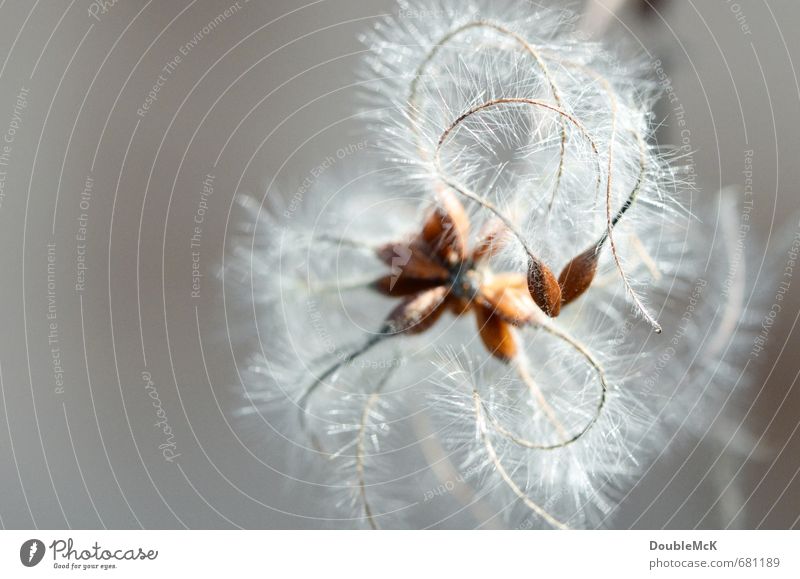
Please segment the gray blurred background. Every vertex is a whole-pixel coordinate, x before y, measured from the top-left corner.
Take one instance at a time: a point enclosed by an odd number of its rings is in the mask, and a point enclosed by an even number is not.
[[[290,190],[327,155],[362,138],[353,115],[354,84],[362,46],[356,37],[379,16],[396,9],[390,1],[320,0],[315,2],[202,0],[90,2],[86,0],[7,1],[0,3],[0,191],[2,330],[0,341],[0,524],[7,528],[193,528],[224,527],[295,528],[323,526],[314,499],[319,488],[283,476],[289,466],[284,447],[264,425],[239,426],[231,417],[245,346],[228,346],[223,295],[213,275],[223,256],[232,198],[236,192],[264,194],[271,181]],[[793,0],[688,1],[628,2],[612,17],[613,2],[569,3],[587,14],[586,30],[607,30],[661,61],[686,115],[701,195],[714,195],[723,185],[745,186],[745,158],[751,150],[755,224],[747,242],[758,256],[783,264],[787,245],[776,232],[796,229],[800,197],[800,88],[794,61],[800,54],[800,3]],[[608,523],[617,528],[786,528],[800,526],[799,346],[797,323],[800,293],[793,287],[765,354],[750,369],[755,388],[745,398],[743,452],[710,453],[686,443],[667,450],[619,505]],[[666,104],[657,114],[666,120],[659,141],[680,144],[682,135],[670,125]]]

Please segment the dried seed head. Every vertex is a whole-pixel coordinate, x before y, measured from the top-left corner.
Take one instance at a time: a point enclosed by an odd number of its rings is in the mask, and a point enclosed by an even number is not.
[[[559,275],[558,282],[561,289],[561,303],[565,305],[575,300],[589,288],[596,274],[599,256],[599,247],[594,245],[572,259],[564,268]]]
[[[540,261],[529,257],[528,276],[527,281],[530,294],[536,304],[544,313],[550,317],[557,317],[560,311],[561,301],[561,289],[558,282],[550,269]]]
[[[292,217],[278,205],[265,226],[248,226],[237,248],[235,272],[245,324],[249,327],[258,291],[259,315],[275,334],[250,368],[257,408],[248,387],[243,412],[262,411],[283,398],[303,409],[311,392],[322,392],[315,408],[326,413],[291,432],[284,405],[273,408],[277,425],[305,440],[308,433],[323,452],[339,450],[316,462],[333,489],[361,494],[351,503],[372,527],[383,521],[409,526],[474,524],[473,518],[457,518],[448,501],[429,501],[417,509],[419,490],[405,481],[410,470],[429,476],[394,450],[419,441],[438,477],[441,460],[428,452],[435,432],[453,466],[477,475],[462,489],[501,507],[506,523],[519,524],[519,502],[542,519],[532,524],[560,526],[546,512],[577,526],[597,527],[615,503],[607,481],[617,489],[636,482],[652,448],[662,448],[660,421],[693,419],[700,435],[707,434],[703,417],[727,399],[738,371],[717,372],[722,354],[751,351],[752,337],[725,321],[744,315],[737,296],[751,294],[744,278],[741,291],[721,292],[733,256],[726,251],[739,223],[734,206],[718,246],[701,242],[706,230],[691,226],[672,197],[683,187],[650,135],[650,81],[643,82],[635,67],[571,36],[571,23],[560,11],[549,18],[522,2],[476,1],[481,21],[445,0],[440,18],[388,18],[366,37],[371,49],[368,64],[370,138],[390,161],[372,171],[355,156],[341,166],[340,182],[323,180]],[[691,323],[677,345],[659,344],[641,324],[628,323],[618,284],[597,284],[598,255],[575,248],[605,243],[628,293],[647,316],[619,261],[612,230],[624,215],[629,234],[642,237],[647,252],[627,257],[632,269],[647,265],[648,251],[658,257],[650,295],[667,319],[678,320],[693,299]],[[413,234],[400,240],[410,211],[381,211],[390,199],[411,210],[411,199],[430,197],[439,183],[445,183]],[[477,316],[477,328],[458,327],[426,340],[405,338],[430,328],[443,312]],[[397,359],[413,361],[404,365],[352,364],[391,336]],[[370,287],[402,303],[386,318],[386,300],[363,295],[365,276],[372,276],[371,251],[387,266]],[[544,320],[577,299],[591,287],[582,311],[566,320]],[[434,422],[419,439],[415,412],[422,407]],[[648,377],[677,396],[652,396]],[[674,386],[684,383],[713,385],[712,394]],[[661,347],[674,348],[668,368],[659,367]],[[469,235],[464,203],[481,231]],[[481,274],[476,294],[470,283],[470,268]],[[316,299],[332,285],[340,299]],[[377,396],[391,375],[393,396]],[[263,203],[252,203],[253,218],[260,218]],[[702,276],[696,292],[680,292]],[[558,277],[542,262],[563,266]],[[331,344],[337,355],[328,364]]]

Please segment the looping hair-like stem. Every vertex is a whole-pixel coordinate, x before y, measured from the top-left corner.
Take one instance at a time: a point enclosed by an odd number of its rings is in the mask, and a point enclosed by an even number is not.
[[[419,65],[410,86],[407,108],[407,114],[417,141],[419,136],[418,110],[416,101],[419,87],[419,82],[428,66],[434,59],[443,46],[462,33],[471,29],[482,28],[493,30],[516,41],[534,60],[544,76],[548,84],[555,103],[557,107],[564,109],[560,91],[553,78],[546,63],[538,49],[519,34],[501,24],[486,20],[475,20],[463,24],[453,29],[440,38],[433,46]],[[560,154],[558,167],[550,203],[551,208],[557,194],[563,174],[567,140],[567,126],[566,121],[562,116],[560,120],[561,128]],[[418,146],[421,152],[423,147]]]
[[[607,400],[609,385],[606,378],[604,369],[600,363],[583,344],[566,332],[558,328],[553,323],[542,323],[538,327],[563,341],[580,354],[595,373],[599,382],[600,390],[596,408],[591,418],[578,433],[571,435],[567,434],[549,406],[544,399],[527,370],[524,359],[517,360],[517,370],[521,379],[539,402],[548,419],[560,433],[563,441],[552,444],[545,444],[529,440],[513,432],[502,425],[491,414],[486,406],[485,402],[477,391],[475,395],[480,401],[489,420],[495,430],[507,439],[520,446],[535,450],[554,450],[566,447],[580,440],[597,422],[601,416]]]
[[[483,405],[476,389],[473,393],[473,403],[477,426],[481,441],[485,448],[490,461],[499,475],[515,495],[532,511],[543,519],[549,524],[555,528],[562,530],[566,530],[570,528],[563,522],[557,519],[529,497],[517,484],[512,478],[498,457],[497,453],[488,431],[484,411]]]
[[[391,376],[390,371],[383,379],[375,390],[368,396],[363,408],[359,422],[356,446],[356,473],[358,484],[359,496],[361,500],[365,516],[371,529],[376,530],[379,528],[374,516],[370,503],[367,496],[367,488],[365,472],[366,451],[365,446],[366,433],[369,421],[370,414],[378,400],[384,387]]]
[[[608,240],[616,267],[619,272],[626,290],[630,295],[639,311],[656,333],[661,333],[662,328],[655,318],[647,309],[633,288],[621,263],[613,236],[613,229],[624,214],[634,203],[642,187],[646,168],[645,144],[639,131],[633,129],[629,129],[636,141],[639,152],[639,172],[637,176],[637,180],[628,197],[616,214],[612,218],[611,204],[613,165],[613,151],[617,132],[618,102],[615,92],[608,79],[595,70],[580,63],[553,56],[553,60],[566,66],[575,68],[598,81],[609,100],[611,123],[611,135],[609,140],[608,153],[606,200],[607,229],[596,244],[598,253],[607,239]]]
[[[569,113],[545,101],[520,97],[508,97],[490,100],[475,106],[458,116],[440,135],[434,154],[433,164],[438,177],[447,185],[463,196],[471,200],[494,214],[518,240],[529,258],[533,260],[538,260],[522,234],[507,215],[492,203],[474,192],[448,175],[441,166],[441,151],[448,138],[465,120],[482,111],[496,107],[513,105],[518,104],[544,108],[557,114],[571,123],[577,128],[590,145],[595,161],[595,169],[596,175],[595,188],[598,193],[602,179],[598,148],[594,140],[579,120]]]

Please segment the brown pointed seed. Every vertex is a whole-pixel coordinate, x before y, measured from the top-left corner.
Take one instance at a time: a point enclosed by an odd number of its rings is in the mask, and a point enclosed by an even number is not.
[[[492,355],[504,361],[508,361],[514,358],[517,352],[517,345],[510,326],[490,309],[479,305],[475,307],[476,318],[480,336],[485,346]]]
[[[405,298],[389,315],[385,322],[381,333],[392,334],[404,333],[409,334],[417,334],[423,332],[432,326],[446,309],[445,302],[449,289],[443,285]]]
[[[377,253],[378,258],[391,268],[391,274],[396,282],[405,278],[446,281],[449,276],[448,270],[428,254],[428,247],[420,241],[412,241],[411,243],[405,242],[388,243],[378,248]]]
[[[543,263],[537,259],[530,257],[529,260],[527,283],[530,294],[536,304],[544,313],[550,317],[557,317],[560,311],[561,299],[561,289],[552,271]]]
[[[422,237],[437,254],[448,263],[456,263],[466,258],[469,232],[469,219],[463,206],[453,191],[449,189],[442,189],[437,192],[436,199],[437,203],[433,210],[424,223]]]
[[[561,296],[562,304],[566,305],[576,299],[586,291],[590,286],[595,276],[597,270],[599,255],[599,250],[598,246],[594,245],[571,260],[560,273],[558,281],[561,288]]]
[[[507,227],[499,220],[493,220],[484,227],[477,240],[471,256],[473,261],[478,262],[492,257],[501,251],[507,244],[510,237]]]
[[[460,316],[466,313],[474,306],[472,301],[464,298],[455,296],[451,294],[447,300],[448,307],[451,313],[456,316]]]
[[[383,276],[372,282],[370,287],[383,295],[395,297],[401,297],[416,294],[425,290],[433,288],[444,283],[440,280],[434,279],[422,279],[414,278],[402,275],[396,276],[391,274]]]
[[[526,278],[522,273],[500,273],[493,276],[481,285],[478,300],[480,304],[493,310],[495,314],[508,323],[517,326],[526,324],[533,320],[538,311],[528,292]]]

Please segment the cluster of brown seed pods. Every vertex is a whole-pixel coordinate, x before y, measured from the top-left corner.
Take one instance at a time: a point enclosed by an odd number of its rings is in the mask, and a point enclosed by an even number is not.
[[[511,235],[502,223],[495,222],[479,235],[471,252],[468,246],[470,224],[465,209],[452,191],[445,189],[438,191],[437,203],[426,219],[419,233],[404,241],[387,244],[378,249],[378,256],[390,267],[398,255],[409,256],[401,269],[376,280],[372,287],[383,294],[404,299],[385,320],[381,334],[420,333],[432,327],[442,314],[448,310],[458,316],[475,311],[480,336],[487,349],[498,359],[509,360],[518,352],[510,326],[522,326],[535,323],[542,312],[551,318],[557,316],[562,306],[571,303],[588,289],[596,273],[599,246],[595,245],[572,260],[566,265],[557,279],[549,268],[541,261],[531,258],[527,276],[522,273],[489,271],[486,262],[504,246]]]

